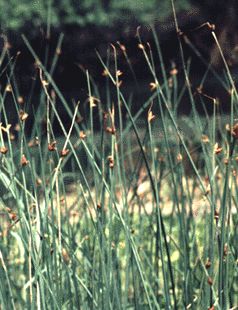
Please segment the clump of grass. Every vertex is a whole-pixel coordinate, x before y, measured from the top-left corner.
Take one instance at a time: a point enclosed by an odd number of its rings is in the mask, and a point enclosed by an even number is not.
[[[176,66],[168,73],[165,68],[158,39],[154,31],[156,51],[152,51],[149,44],[142,42],[138,31],[138,45],[151,72],[150,92],[148,99],[134,116],[131,112],[131,102],[123,94],[122,74],[117,58],[117,46],[112,46],[113,63],[105,63],[98,54],[106,80],[107,103],[103,105],[97,86],[87,71],[89,122],[78,123],[80,102],[73,104],[67,103],[52,77],[57,61],[57,52],[49,71],[35,53],[24,36],[24,41],[35,59],[42,88],[38,110],[34,114],[35,121],[30,137],[24,129],[30,117],[28,104],[22,102],[14,76],[14,61],[9,61],[9,84],[1,94],[1,123],[0,138],[1,168],[0,173],[1,191],[0,206],[1,210],[0,269],[0,299],[2,308],[78,309],[228,309],[237,306],[237,247],[236,236],[238,220],[237,213],[237,125],[235,121],[237,110],[237,93],[227,65],[225,65],[229,82],[231,111],[227,127],[221,120],[216,102],[213,102],[213,115],[203,117],[197,113],[194,95],[191,91],[189,79],[189,69],[182,55],[185,78],[185,85],[180,90]],[[182,118],[177,113],[185,90],[189,93],[192,109],[190,117]],[[14,130],[7,113],[7,96],[11,96],[19,123]],[[71,119],[71,125],[67,129],[61,113],[62,109]],[[54,119],[58,122],[62,135],[57,137],[52,126]],[[159,57],[161,66],[159,76],[154,64],[155,57]],[[100,129],[96,131],[94,120],[97,115]],[[40,126],[43,116],[46,120],[45,130]],[[134,68],[125,53],[130,70]],[[141,117],[146,109],[147,113],[146,120]],[[8,52],[4,51],[1,57],[8,57]],[[201,95],[200,99],[206,111],[206,106]],[[59,40],[58,50],[62,41],[61,36]]]

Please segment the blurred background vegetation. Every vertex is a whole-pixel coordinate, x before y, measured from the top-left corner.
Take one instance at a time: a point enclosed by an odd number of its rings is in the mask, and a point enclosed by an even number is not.
[[[86,27],[90,25],[111,27],[117,24],[126,23],[135,20],[140,24],[147,24],[158,20],[162,21],[171,14],[171,5],[169,0],[149,0],[145,1],[137,0],[100,0],[82,0],[78,1],[72,0],[20,0],[8,0],[10,1],[0,0],[0,11],[5,13],[0,15],[0,21],[1,29],[20,31],[27,25],[32,25],[31,31],[34,32],[37,27],[50,23],[55,27],[63,27],[66,25],[77,25],[81,27]],[[189,0],[180,0],[176,2],[177,10],[186,10],[192,7]]]

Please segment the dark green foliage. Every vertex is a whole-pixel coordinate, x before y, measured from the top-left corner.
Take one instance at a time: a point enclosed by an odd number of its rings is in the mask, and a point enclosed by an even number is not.
[[[171,8],[170,1],[164,0],[159,1],[157,0],[144,1],[134,0],[123,1],[113,0],[101,0],[103,1],[90,0],[33,0],[35,1],[25,0],[20,1],[16,0],[0,0],[0,11],[5,13],[0,15],[0,25],[2,30],[10,29],[13,30],[21,30],[24,26],[29,25],[33,26],[33,29],[42,26],[50,24],[56,27],[75,24],[84,27],[88,25],[103,26],[112,26],[120,22],[129,22],[135,20],[142,24],[150,23],[156,20],[162,20],[171,14]],[[178,10],[189,9],[189,0],[179,0],[176,5]]]

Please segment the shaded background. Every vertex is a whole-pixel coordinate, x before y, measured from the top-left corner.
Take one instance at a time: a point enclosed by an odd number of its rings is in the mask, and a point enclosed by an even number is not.
[[[16,61],[14,76],[17,83],[18,92],[30,106],[33,95],[29,96],[29,90],[35,97],[35,103],[40,87],[33,59],[22,39],[22,33],[26,36],[36,53],[49,70],[60,34],[64,34],[62,47],[59,51],[59,60],[53,78],[68,101],[79,100],[84,101],[88,94],[85,74],[82,69],[88,69],[90,74],[96,81],[104,97],[105,79],[102,75],[103,69],[95,53],[96,49],[106,62],[110,44],[119,41],[125,46],[133,67],[138,84],[136,89],[134,79],[122,54],[118,54],[119,67],[123,72],[123,90],[128,97],[134,91],[135,111],[148,97],[149,88],[148,86],[152,79],[142,54],[138,47],[138,40],[135,36],[137,27],[141,26],[140,34],[144,42],[150,42],[153,51],[155,47],[150,25],[154,25],[160,41],[166,67],[168,73],[175,64],[181,77],[181,84],[183,78],[181,62],[173,20],[171,4],[169,0],[150,0],[145,1],[133,0],[83,0],[79,1],[73,0],[0,0],[0,6],[1,50],[7,41],[9,53]],[[238,5],[236,0],[175,0],[179,26],[206,61],[214,67],[218,74],[222,76],[224,68],[208,27],[196,28],[208,21],[216,26],[217,35],[235,80],[238,61],[238,45],[237,22]],[[199,86],[207,67],[190,47],[184,41],[184,49],[186,60],[191,58],[191,66],[190,75],[194,89]],[[211,76],[204,85],[205,92],[210,96],[219,98],[223,110],[229,109],[227,102],[229,94]],[[3,69],[6,64],[2,63],[0,82],[2,92],[8,82],[10,74],[8,69]],[[180,108],[180,113],[189,113],[190,109],[189,102],[185,99]],[[30,87],[34,80],[34,87]]]

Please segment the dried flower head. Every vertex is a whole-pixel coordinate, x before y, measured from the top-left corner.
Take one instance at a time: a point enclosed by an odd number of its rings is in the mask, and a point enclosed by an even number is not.
[[[85,139],[86,137],[86,133],[85,135],[84,131],[80,131],[79,137],[81,138],[79,139]]]
[[[149,110],[147,119],[148,121],[149,122],[150,122],[155,119],[155,116],[151,110]]]
[[[48,145],[48,150],[51,151],[55,151],[56,149],[56,143],[58,142],[54,141],[49,144]]]
[[[208,257],[205,264],[205,268],[208,269],[211,267],[211,262],[209,258]]]
[[[17,217],[16,213],[11,211],[9,214],[10,219],[14,221],[18,218]]]
[[[218,143],[216,143],[214,147],[214,152],[216,155],[221,153],[223,148],[218,146]]]
[[[38,186],[42,185],[42,181],[41,178],[37,177],[36,180],[36,185]]]
[[[24,166],[28,165],[29,161],[27,160],[25,155],[23,154],[21,158],[21,165]]]
[[[2,123],[0,123],[0,130],[3,132],[8,133],[10,128],[12,128],[10,127],[13,125],[9,124],[5,127],[2,126]]]
[[[138,46],[138,48],[144,50],[145,48],[143,44],[139,43]]]
[[[124,73],[120,70],[117,70],[116,74],[118,77],[122,75]]]
[[[231,133],[232,136],[236,139],[238,139],[238,123],[234,124],[236,125],[233,125],[232,129],[229,124],[226,124],[226,130]]]
[[[97,210],[100,210],[102,208],[101,204],[98,203],[97,206]]]
[[[50,84],[45,80],[43,79],[42,82],[43,87],[46,87]]]
[[[165,161],[165,157],[164,156],[160,156],[159,159],[158,159],[160,163],[164,163]]]
[[[18,122],[16,125],[15,123],[14,130],[18,132],[21,130],[21,126]]]
[[[207,281],[210,286],[214,285],[213,284],[213,281],[211,277],[208,277]]]
[[[115,81],[115,83],[114,83],[116,87],[120,88],[122,84],[123,81],[121,80],[119,81]]]
[[[24,98],[21,96],[20,96],[17,98],[17,102],[21,105],[25,104],[24,103]]]
[[[109,72],[108,69],[104,69],[102,73],[102,76],[109,76]]]
[[[9,84],[7,84],[5,90],[7,92],[12,92],[12,86]]]
[[[60,153],[61,157],[64,157],[68,155],[69,151],[69,149],[63,149]]]
[[[125,45],[121,44],[119,44],[120,48],[123,52],[126,52],[126,48]]]
[[[8,148],[4,146],[3,146],[1,147],[0,148],[0,153],[5,155],[8,151]]]
[[[106,132],[110,134],[115,135],[116,131],[115,127],[106,127]]]
[[[38,146],[40,142],[39,143],[39,139],[40,138],[36,137],[35,138],[29,141],[28,144],[29,147]]]
[[[224,158],[223,161],[223,162],[226,166],[227,164],[228,166],[229,160],[228,158]]]
[[[224,247],[223,253],[224,257],[228,255],[228,244],[226,243],[225,242]]]
[[[170,75],[174,76],[178,74],[178,70],[175,68],[174,68],[170,70]]]
[[[214,219],[217,220],[219,219],[219,211],[215,209],[214,214]]]
[[[150,86],[150,90],[152,91],[158,88],[159,85],[158,82],[152,82],[148,85]]]
[[[183,158],[181,153],[180,152],[177,156],[177,160],[178,162],[182,162]]]
[[[28,117],[28,114],[22,110],[20,110],[19,113],[19,117],[21,121],[25,121]]]
[[[15,140],[15,135],[12,133],[10,133],[10,139],[11,141]]]
[[[70,260],[70,257],[67,250],[64,248],[62,248],[62,255],[63,259],[66,264],[69,264]]]
[[[206,135],[202,135],[201,140],[203,143],[209,143],[209,141],[210,141],[208,136]]]
[[[65,198],[66,197],[62,196],[60,198],[60,203],[63,204],[65,203]]]
[[[98,102],[99,104],[100,100],[99,99],[93,96],[89,96],[88,101],[90,103],[90,107],[96,107],[97,105]]]
[[[114,160],[112,155],[111,155],[109,156],[108,157],[109,167],[112,169],[114,166]]]
[[[206,187],[205,192],[205,196],[206,196],[210,193],[211,189],[211,185],[209,183]]]
[[[207,26],[211,31],[215,31],[215,27],[216,29],[215,24],[211,24],[208,22],[207,21]]]

